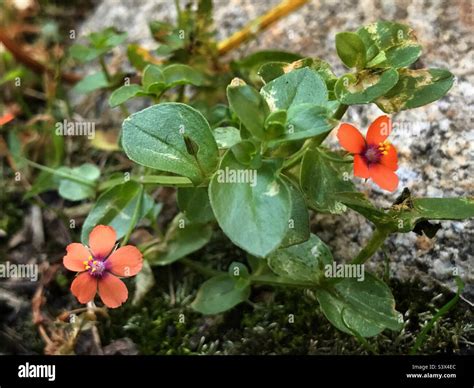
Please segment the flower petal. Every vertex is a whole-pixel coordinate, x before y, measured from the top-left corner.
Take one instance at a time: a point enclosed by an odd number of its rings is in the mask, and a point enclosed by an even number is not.
[[[128,291],[125,285],[122,280],[111,274],[106,272],[103,276],[98,282],[98,289],[99,295],[102,301],[106,306],[110,308],[114,308],[118,307],[127,300],[128,296]]]
[[[374,164],[369,166],[369,170],[370,176],[375,183],[383,189],[391,192],[395,191],[398,185],[399,181],[398,176],[389,168],[381,164]]]
[[[390,145],[390,147],[387,152],[389,152],[385,155],[383,155],[380,161],[381,164],[389,168],[395,172],[398,168],[398,160],[396,148],[392,145]]]
[[[127,245],[118,249],[114,252],[111,255],[106,261],[108,270],[115,275],[125,277],[134,276],[142,269],[143,261],[142,255],[140,251],[135,247],[131,245]]]
[[[4,125],[13,120],[15,117],[11,112],[7,112],[1,117],[0,118],[0,126]]]
[[[89,236],[89,246],[95,258],[101,260],[106,258],[110,253],[114,247],[116,242],[116,232],[112,227],[104,225],[97,225],[91,232]]]
[[[75,277],[75,278],[71,285],[71,291],[76,297],[80,303],[85,304],[93,300],[97,290],[97,278],[93,277],[88,272],[84,272]]]
[[[341,146],[349,152],[356,154],[361,153],[364,149],[366,145],[365,141],[362,135],[357,128],[350,124],[346,123],[342,123],[339,128],[337,134],[338,139]]]
[[[91,255],[87,248],[83,245],[79,243],[70,243],[66,248],[67,254],[63,258],[63,265],[69,270],[77,272],[81,272],[85,270],[85,266],[84,266],[83,262],[88,260]]]
[[[363,158],[359,155],[354,155],[354,176],[356,176],[362,178],[369,178],[369,169],[367,164]]]
[[[366,137],[366,140],[369,145],[377,145],[385,140],[389,135],[391,131],[391,124],[389,116],[385,115],[380,116],[375,120],[372,123],[369,127]]]

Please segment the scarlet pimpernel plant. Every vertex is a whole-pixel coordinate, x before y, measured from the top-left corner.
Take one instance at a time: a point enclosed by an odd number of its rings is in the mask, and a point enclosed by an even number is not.
[[[336,36],[336,51],[349,73],[337,76],[326,61],[293,53],[269,51],[259,52],[227,64],[222,63],[210,31],[205,0],[196,11],[187,9],[176,25],[152,22],[151,30],[159,44],[157,52],[163,58],[158,60],[135,45],[128,46],[128,56],[138,75],[133,81],[119,73],[109,74],[103,59],[104,53],[124,39],[123,35],[110,29],[90,37],[88,45],[72,47],[73,57],[91,60],[99,59],[102,69],[92,81],[85,79],[75,88],[81,93],[102,87],[111,91],[110,107],[120,107],[125,115],[120,138],[120,150],[131,161],[132,169],[98,181],[100,172],[89,165],[59,171],[59,193],[70,201],[80,200],[101,192],[82,226],[82,241],[86,244],[90,233],[91,259],[86,247],[69,246],[65,267],[82,273],[73,282],[73,292],[83,304],[95,296],[95,286],[106,305],[116,307],[126,300],[126,289],[113,280],[121,295],[101,291],[101,285],[116,274],[123,275],[114,265],[117,257],[127,253],[132,263],[142,260],[139,251],[118,249],[107,258],[112,266],[95,258],[94,236],[97,232],[96,225],[110,225],[115,233],[106,249],[109,254],[116,239],[128,238],[137,225],[147,219],[155,220],[161,208],[150,194],[158,187],[176,187],[179,211],[160,238],[149,240],[143,247],[143,269],[180,262],[202,271],[203,264],[186,258],[207,244],[218,228],[245,253],[245,262],[233,261],[226,273],[205,267],[203,272],[211,277],[200,286],[191,307],[202,314],[218,314],[248,300],[254,285],[307,288],[312,290],[325,316],[338,329],[358,338],[374,336],[386,329],[397,331],[402,329],[404,322],[388,285],[365,269],[364,265],[392,234],[415,232],[432,237],[438,228],[430,220],[462,220],[474,216],[474,201],[470,198],[419,198],[406,188],[402,195],[398,176],[397,144],[391,144],[392,121],[398,112],[423,106],[442,98],[453,86],[454,76],[447,69],[413,67],[422,52],[412,27],[395,22],[379,21]],[[315,213],[330,213],[343,218],[349,209],[360,214],[373,224],[374,232],[367,244],[349,264],[336,262],[329,247],[310,229],[310,217]],[[360,131],[364,123],[348,122],[343,116],[352,105],[375,104],[382,112],[369,126],[365,137]],[[377,208],[364,193],[358,191],[364,178],[394,203],[389,209]],[[131,114],[126,109],[127,100],[145,97],[151,106]],[[333,130],[339,146],[326,141]],[[79,278],[94,287],[78,286]]]

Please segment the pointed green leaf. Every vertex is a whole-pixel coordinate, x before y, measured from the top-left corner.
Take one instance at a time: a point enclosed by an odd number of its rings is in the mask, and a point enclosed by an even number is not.
[[[296,141],[309,138],[320,137],[323,139],[328,135],[331,130],[337,123],[337,121],[331,118],[331,113],[326,107],[322,107],[307,103],[291,106],[287,113],[287,121],[285,127],[285,131],[282,136],[272,140],[268,143],[272,146],[290,141]]]
[[[163,75],[166,83],[166,87],[169,88],[174,87],[178,85],[184,85],[188,84],[198,86],[204,82],[204,78],[202,74],[196,70],[189,66],[181,64],[173,64],[168,66],[163,69]]]
[[[218,149],[209,125],[203,116],[196,110],[184,104],[178,103],[163,103],[150,107],[131,115],[123,122],[122,145],[128,157],[137,163],[149,167],[178,174],[187,177],[196,184],[200,183],[215,171],[218,161]],[[185,135],[189,138],[199,147],[195,156],[188,153],[184,139]]]
[[[349,74],[345,75],[338,80],[335,86],[335,93],[338,100],[342,103],[347,105],[358,104],[365,104],[373,101],[387,93],[397,84],[398,78],[398,72],[394,69],[389,69],[380,73],[376,73],[368,70],[364,70],[355,74]]]
[[[227,149],[233,146],[241,141],[240,132],[237,128],[233,127],[218,127],[213,130],[215,139],[219,149]]]
[[[153,64],[151,64],[146,66],[143,73],[142,80],[143,89],[148,93],[156,94],[160,94],[162,90],[164,90],[166,86],[165,78],[161,67]]]
[[[409,26],[398,23],[383,21],[379,21],[360,28],[357,32],[366,47],[366,57],[368,62],[367,66],[387,68],[389,67],[398,68],[405,67],[416,61],[421,54],[421,47],[418,43],[414,31]]]
[[[114,228],[117,234],[117,239],[121,239],[126,233],[130,227],[137,204],[142,188],[139,183],[133,181],[129,181],[122,184],[117,185],[102,193],[89,213],[82,227],[81,240],[84,244],[88,244],[88,238],[90,233],[95,226],[100,224],[104,225],[108,225]],[[141,203],[140,210],[137,222],[141,220],[153,207],[153,200],[149,195],[145,194]]]
[[[206,315],[218,314],[230,309],[249,298],[250,294],[250,282],[243,278],[237,278],[227,274],[223,274],[209,279],[204,283],[202,285],[198,291],[196,297],[191,306],[196,311]]]
[[[260,92],[266,100],[268,105],[272,111],[279,109],[287,110],[291,107],[301,104],[307,103],[322,106],[326,106],[328,101],[328,91],[325,83],[319,74],[310,68],[302,68],[287,73],[282,76],[277,78],[263,86]]]
[[[384,283],[369,273],[365,273],[365,278],[362,282],[355,278],[348,278],[322,289],[316,290],[316,295],[324,314],[327,318],[335,327],[344,332],[350,334],[354,331],[363,337],[371,337],[378,334],[387,328],[391,330],[398,331],[403,327],[403,318],[401,314],[395,310],[395,302],[389,287]]]
[[[104,72],[101,71],[96,73],[91,74],[85,77],[75,85],[73,89],[76,93],[85,94],[100,89],[109,87],[109,82]]]
[[[314,148],[306,151],[303,157],[300,175],[300,180],[301,188],[307,199],[309,206],[318,211],[336,213],[343,213],[347,208],[337,199],[336,193],[342,192],[353,191],[354,186],[350,178],[350,174],[351,164],[344,162],[346,161],[336,154]]]
[[[180,209],[188,220],[194,223],[207,223],[215,219],[210,203],[207,188],[198,187],[196,188],[179,188],[177,192],[177,202]]]
[[[218,170],[212,179],[209,189],[209,196],[213,210],[219,225],[227,236],[238,246],[255,256],[264,257],[280,245],[288,230],[288,219],[290,218],[291,202],[288,189],[281,179],[275,175],[275,169],[265,162],[259,170],[250,169],[236,160],[233,153],[229,150],[225,155]]]
[[[99,50],[95,48],[79,44],[73,44],[69,49],[69,54],[76,60],[82,63],[90,61],[98,57],[102,53],[101,50]]]
[[[143,92],[143,89],[139,85],[133,84],[131,85],[124,85],[114,91],[109,98],[109,104],[111,107],[115,107],[121,104],[138,95],[139,92]]]
[[[336,35],[336,47],[337,53],[340,58],[345,65],[350,68],[356,67],[356,68],[360,69],[364,67],[366,62],[366,50],[363,42],[361,38],[356,33],[350,32],[341,32]]]
[[[288,178],[282,175],[282,179],[289,189],[291,200],[291,213],[288,222],[288,230],[281,244],[282,247],[285,247],[306,242],[310,236],[309,216],[305,200],[298,186]]]
[[[445,95],[452,86],[454,81],[454,75],[447,70],[439,69],[423,69],[417,70],[399,69],[399,79],[396,85],[386,94],[375,101],[378,107],[386,113],[392,113],[407,109],[411,109],[428,104],[439,99]]]
[[[264,127],[265,119],[269,112],[268,106],[260,94],[251,86],[246,84],[242,80],[235,78],[227,88],[227,97],[231,108],[245,127],[252,133],[252,135],[260,139],[264,139],[265,137]]]
[[[148,260],[152,266],[157,265],[162,266],[170,264],[177,261],[202,248],[210,241],[212,234],[212,228],[210,225],[199,223],[193,223],[186,219],[183,214],[179,213],[174,219],[168,229],[165,238],[166,249],[163,253],[159,253],[155,258]]]
[[[83,181],[90,183],[88,184],[83,184],[75,180],[65,178],[61,178],[59,185],[59,194],[65,199],[73,201],[79,201],[91,197],[95,194],[94,184],[100,176],[100,171],[98,167],[90,163],[86,163],[78,167],[72,168],[66,167],[62,167],[57,170],[61,173],[64,173]]]
[[[267,259],[269,267],[278,275],[284,278],[299,282],[308,282],[318,286],[324,278],[325,265],[330,265],[333,261],[331,252],[324,242],[317,236],[312,233],[310,237],[306,242],[288,247],[279,249],[269,255]]]

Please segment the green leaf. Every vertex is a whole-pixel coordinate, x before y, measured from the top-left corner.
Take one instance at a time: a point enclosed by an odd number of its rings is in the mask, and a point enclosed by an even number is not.
[[[259,80],[258,75],[259,69],[267,63],[272,62],[290,63],[301,58],[301,56],[294,53],[271,50],[259,51],[248,56],[240,60],[231,63],[231,69],[240,73],[246,78],[253,83],[257,83]]]
[[[365,278],[362,282],[355,278],[348,278],[322,289],[316,290],[316,295],[324,314],[327,318],[335,327],[344,332],[353,335],[353,331],[364,337],[371,337],[378,334],[387,328],[395,331],[399,331],[403,325],[403,316],[395,310],[395,302],[392,294],[388,286],[369,273],[365,273]]]
[[[364,67],[366,62],[366,50],[363,42],[361,38],[356,33],[350,32],[341,32],[336,35],[336,47],[337,53],[340,58],[345,65],[350,68],[356,67],[356,68],[360,69]]]
[[[393,220],[384,211],[377,208],[371,203],[363,193],[356,192],[340,192],[335,194],[335,198],[343,204],[355,211],[359,213],[379,227],[384,227],[393,225]]]
[[[227,97],[231,108],[245,127],[252,133],[252,135],[260,139],[264,139],[265,137],[264,127],[265,119],[269,113],[269,109],[265,101],[259,93],[251,86],[246,84],[241,80],[235,77],[227,88]]]
[[[285,69],[289,64],[286,62],[278,62],[269,62],[261,66],[259,70],[258,69],[258,74],[265,83],[271,82],[273,80],[285,74],[286,73]]]
[[[54,175],[45,171],[41,171],[39,175],[36,178],[33,184],[29,190],[25,193],[24,198],[25,199],[31,198],[35,196],[44,192],[57,189],[59,181]]]
[[[287,121],[285,127],[285,133],[280,137],[269,142],[272,145],[274,145],[290,141],[296,141],[318,136],[324,139],[334,127],[337,123],[337,121],[332,119],[330,111],[327,108],[307,103],[305,103],[290,107],[288,111]]]
[[[189,84],[193,85],[198,86],[202,85],[204,78],[202,74],[196,70],[189,66],[181,64],[173,64],[168,66],[163,69],[163,76],[164,76],[167,88],[174,87],[178,85],[184,85]]]
[[[210,241],[212,234],[212,229],[210,225],[197,223],[193,223],[186,219],[182,214],[178,214],[170,225],[165,238],[166,249],[164,253],[160,254],[154,259],[149,261],[151,265],[167,265],[177,261],[198,250],[205,246]]]
[[[219,169],[213,177],[209,189],[209,195],[212,207],[217,220],[224,233],[238,246],[255,256],[264,257],[280,245],[288,230],[288,221],[290,217],[291,201],[288,188],[276,174],[274,168],[266,161],[259,170],[253,170],[237,162],[232,152],[228,151],[223,158]]]
[[[141,191],[142,185],[133,181],[129,181],[122,184],[117,185],[102,193],[89,213],[82,227],[81,240],[84,244],[88,244],[88,238],[90,233],[95,226],[100,224],[104,225],[108,225],[114,228],[117,234],[117,239],[121,239],[130,227],[135,227],[135,225],[131,225],[132,218],[137,205]],[[150,196],[145,194],[141,203],[139,216],[137,222],[141,220],[152,208],[154,203]]]
[[[227,149],[233,146],[241,141],[240,132],[237,128],[233,127],[218,127],[213,130],[214,136],[219,149]]]
[[[281,244],[282,247],[285,247],[301,243],[307,241],[310,236],[309,216],[306,204],[303,196],[298,186],[285,176],[281,177],[289,189],[291,200],[291,213],[288,222],[288,230]]]
[[[215,219],[210,203],[207,188],[178,188],[177,195],[177,202],[180,209],[188,220],[194,223],[207,223]]]
[[[175,173],[187,177],[196,184],[200,183],[215,171],[218,161],[218,149],[209,125],[203,116],[196,110],[184,104],[178,103],[163,103],[150,107],[131,115],[123,122],[122,145],[128,157],[135,162],[145,166],[160,170]],[[189,154],[185,142],[185,137],[190,139],[197,145],[198,149],[196,156]]]
[[[65,199],[73,201],[79,201],[91,197],[95,194],[94,183],[100,176],[100,169],[94,165],[89,163],[86,163],[76,168],[62,167],[57,170],[63,174],[67,174],[78,180],[63,178],[61,178],[59,185],[59,194]],[[78,179],[85,182],[85,184],[79,183]]]
[[[237,162],[244,165],[248,168],[259,168],[262,163],[262,158],[258,148],[256,144],[249,140],[244,140],[232,146],[230,150],[234,156]]]
[[[99,49],[103,49],[104,52],[123,43],[127,39],[127,34],[118,32],[114,27],[109,27],[100,31],[91,33],[88,35],[88,39],[94,47]]]
[[[373,101],[387,93],[397,84],[398,78],[398,72],[394,69],[388,69],[379,74],[369,70],[364,70],[358,73],[345,75],[338,80],[335,86],[335,95],[340,102],[347,105],[358,104],[365,104]]]
[[[447,70],[439,69],[423,69],[417,70],[403,69],[399,69],[399,79],[397,84],[387,93],[375,101],[378,107],[386,113],[392,113],[407,109],[411,109],[428,104],[439,99],[445,95],[452,86],[454,81],[454,75]]]
[[[160,66],[155,65],[151,64],[145,67],[142,78],[142,83],[143,87],[147,93],[159,94],[166,88],[166,83],[164,75]]]
[[[202,285],[198,291],[196,297],[191,306],[196,311],[206,315],[217,314],[230,309],[249,298],[250,294],[250,283],[247,279],[232,277],[226,273],[209,279],[204,283]]]
[[[461,220],[474,217],[474,200],[471,198],[413,198],[413,207],[420,217],[433,220]]]
[[[230,276],[238,278],[240,277],[243,278],[247,278],[249,277],[249,273],[247,267],[242,263],[234,261],[230,265],[228,269],[228,272]]]
[[[318,286],[324,278],[325,265],[330,265],[333,261],[332,255],[329,249],[326,245],[318,236],[311,234],[310,238],[306,242],[288,247],[279,249],[269,255],[267,259],[269,267],[278,275],[284,278],[299,282],[308,282]]]
[[[345,163],[345,160],[336,154],[327,152],[316,148],[306,150],[303,157],[300,175],[300,180],[301,188],[307,199],[309,206],[318,211],[336,213],[338,214],[343,212],[347,209],[337,198],[336,194],[342,192],[353,191],[354,186],[350,178],[350,170],[351,164]]]
[[[363,27],[356,32],[362,40],[366,48],[367,67],[379,67],[386,68],[390,67],[397,68],[405,67],[416,61],[421,54],[421,47],[418,43],[414,31],[409,26],[398,23],[384,21],[380,21]]]
[[[76,93],[85,94],[100,89],[109,87],[109,82],[104,72],[101,71],[96,73],[91,74],[85,77],[75,85],[73,89]]]
[[[474,200],[470,198],[411,198],[401,204],[394,206],[386,213],[394,219],[394,223],[393,231],[400,232],[408,232],[413,230],[419,222],[431,220],[462,220],[474,217]]]
[[[109,104],[111,107],[115,107],[121,104],[138,95],[139,92],[143,92],[143,89],[139,85],[133,84],[131,85],[124,85],[114,91],[109,98]]]
[[[284,133],[287,116],[287,112],[284,110],[275,110],[269,114],[265,120],[265,125],[264,123],[266,138],[268,139],[272,139],[280,136]]]
[[[127,47],[127,56],[132,66],[141,71],[143,71],[145,67],[149,64],[149,60],[151,60],[150,55],[147,51],[137,44],[129,44]]]
[[[326,106],[328,101],[328,91],[325,83],[319,74],[309,68],[302,68],[290,72],[266,84],[260,91],[272,111],[279,109],[287,110],[291,107],[301,104],[308,103],[321,106]]]
[[[95,48],[79,44],[73,44],[69,49],[69,54],[76,60],[82,63],[90,61],[96,58],[100,55],[101,55],[102,51]]]

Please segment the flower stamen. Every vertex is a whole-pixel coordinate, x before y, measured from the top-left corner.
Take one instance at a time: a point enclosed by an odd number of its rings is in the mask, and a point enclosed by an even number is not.
[[[89,272],[89,274],[97,277],[101,277],[105,269],[105,265],[103,261],[97,260],[96,260],[91,256],[89,256],[89,259],[83,262],[85,270]]]

